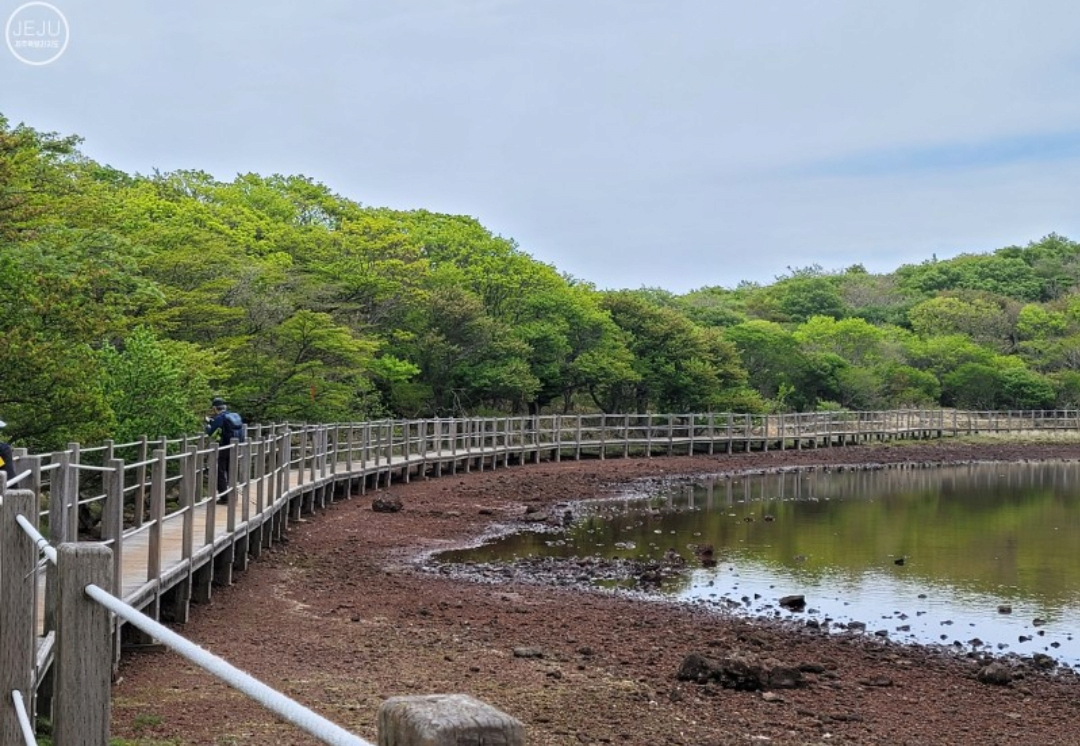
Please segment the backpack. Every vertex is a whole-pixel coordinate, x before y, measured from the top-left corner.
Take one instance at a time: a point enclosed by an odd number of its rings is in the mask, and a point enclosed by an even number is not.
[[[246,435],[246,429],[240,415],[234,412],[226,412],[223,424],[223,438],[231,442],[244,443]]]

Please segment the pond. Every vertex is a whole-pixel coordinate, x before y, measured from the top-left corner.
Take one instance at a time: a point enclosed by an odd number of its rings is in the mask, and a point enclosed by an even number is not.
[[[623,499],[595,503],[560,535],[529,532],[504,536],[484,546],[440,555],[441,562],[498,563],[530,558],[599,558],[640,563],[652,572],[603,583],[661,595],[677,600],[732,610],[737,613],[803,621],[830,631],[855,630],[900,641],[947,645],[956,649],[1031,656],[1041,652],[1070,667],[1080,663],[1080,521],[1080,464],[1073,462],[979,463],[957,466],[860,469],[833,467],[746,476],[719,476],[688,481],[644,482]],[[802,595],[806,602],[800,610],[781,605],[781,598]]]

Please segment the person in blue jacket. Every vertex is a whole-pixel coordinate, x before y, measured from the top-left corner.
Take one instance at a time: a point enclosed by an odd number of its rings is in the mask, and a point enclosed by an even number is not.
[[[214,412],[212,416],[208,417],[205,431],[208,436],[219,437],[221,449],[234,443],[243,442],[243,422],[239,414],[229,411],[227,404],[221,397],[215,397],[211,402]],[[217,502],[225,504],[228,500],[227,491],[230,484],[230,455],[229,451],[222,450],[219,454],[217,466],[217,489],[218,497]]]
[[[6,481],[10,481],[16,477],[16,473],[14,463],[14,458],[11,446],[6,442],[0,442],[0,462]],[[6,423],[0,419],[0,429],[6,427]]]

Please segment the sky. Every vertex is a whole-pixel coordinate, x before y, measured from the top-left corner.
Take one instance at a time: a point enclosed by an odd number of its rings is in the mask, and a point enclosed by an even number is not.
[[[683,293],[699,287],[770,282],[794,268],[841,270],[858,262],[872,272],[889,272],[904,264],[1025,244],[1053,232],[1080,240],[1080,42],[1080,3],[1063,0],[770,1],[742,3],[702,0],[194,0],[170,4],[133,0],[50,0],[51,7],[20,8],[26,0],[0,0],[7,49],[0,46],[0,114],[38,129],[82,136],[84,155],[133,174],[196,168],[227,181],[242,173],[302,174],[363,205],[469,214],[537,259],[602,289],[652,287]],[[67,44],[49,64],[32,64],[56,55],[15,46],[35,35]]]

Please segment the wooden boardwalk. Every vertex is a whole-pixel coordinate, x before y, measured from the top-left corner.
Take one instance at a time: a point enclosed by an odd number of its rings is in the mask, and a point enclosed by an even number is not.
[[[248,443],[222,450],[203,439],[163,440],[85,448],[75,445],[62,452],[44,455],[20,454],[16,465],[30,475],[15,486],[28,489],[41,499],[38,524],[53,545],[99,539],[113,550],[114,594],[156,620],[186,622],[191,603],[208,601],[215,586],[231,584],[234,574],[284,535],[289,523],[336,500],[416,477],[498,468],[530,461],[684,454],[720,454],[743,450],[822,448],[889,439],[943,437],[973,433],[1080,431],[1079,412],[960,412],[949,410],[908,410],[889,412],[838,412],[780,415],[592,415],[385,421],[322,426],[290,425],[250,426]],[[42,682],[51,664],[54,615],[49,590],[51,571],[38,569],[35,628],[38,632],[34,687]],[[219,504],[213,485],[218,458],[229,458],[235,479],[226,504]],[[116,657],[121,647],[122,625],[116,624]]]

